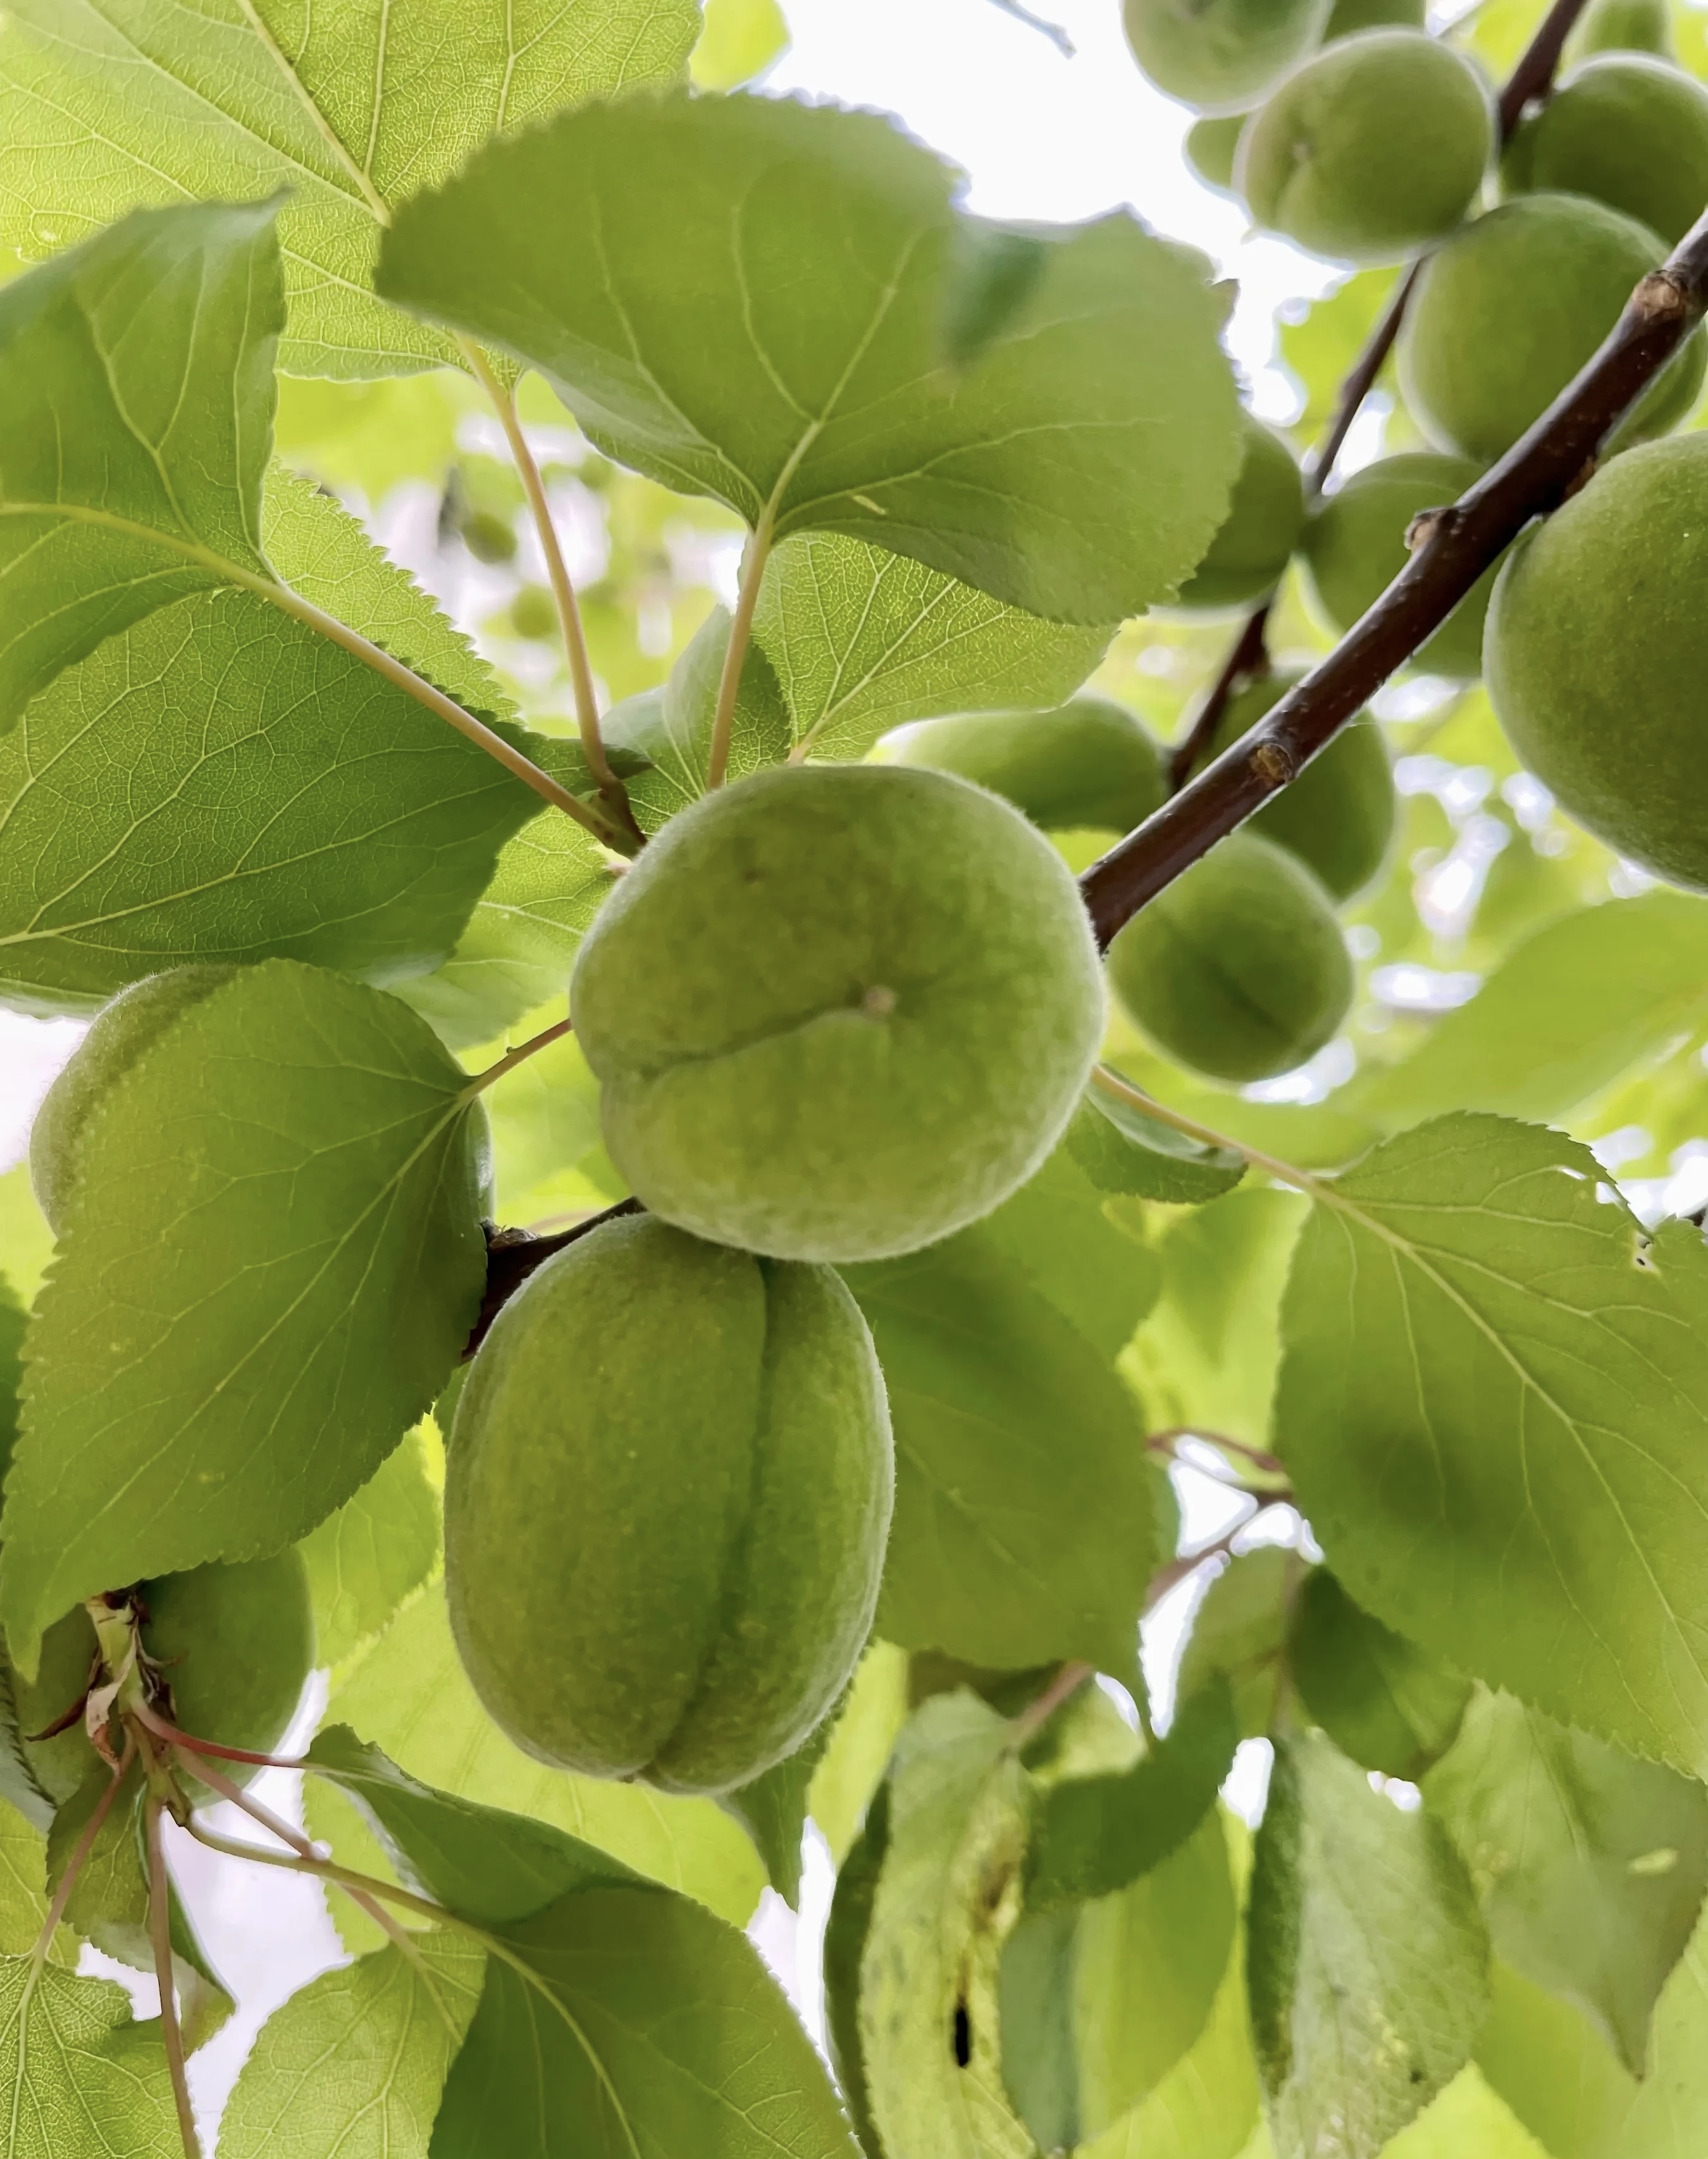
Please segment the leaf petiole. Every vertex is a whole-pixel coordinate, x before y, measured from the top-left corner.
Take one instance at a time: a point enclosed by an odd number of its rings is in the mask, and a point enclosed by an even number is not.
[[[201,2148],[189,2089],[184,2051],[176,2001],[170,1934],[170,1909],[162,1826],[164,1804],[152,1794],[146,1804],[148,1883],[149,1931],[159,1992],[162,2037],[168,2067],[185,2159],[201,2159]]]
[[[751,536],[743,563],[739,589],[720,676],[709,748],[706,779],[708,792],[722,786],[726,779],[732,734],[734,713],[759,593],[774,541],[774,527],[773,507],[769,504]]]

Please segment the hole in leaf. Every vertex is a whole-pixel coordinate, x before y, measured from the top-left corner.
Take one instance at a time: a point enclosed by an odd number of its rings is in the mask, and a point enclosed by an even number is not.
[[[964,2068],[969,2065],[971,2058],[971,2037],[970,2017],[965,2001],[957,2001],[955,2011],[953,2043],[955,2060],[958,2067]]]

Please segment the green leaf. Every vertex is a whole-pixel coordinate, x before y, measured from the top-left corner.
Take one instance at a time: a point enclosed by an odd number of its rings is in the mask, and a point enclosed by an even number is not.
[[[808,1794],[840,1711],[834,1711],[821,1722],[801,1747],[752,1781],[720,1796],[719,1804],[745,1829],[763,1862],[771,1885],[790,1906],[799,1906],[802,1866],[801,1845],[807,1815]]]
[[[33,1299],[41,1283],[54,1249],[54,1238],[34,1198],[27,1159],[0,1177],[0,1266],[10,1288],[26,1302]]]
[[[1391,1126],[1464,1108],[1536,1121],[1558,1120],[1633,1066],[1659,1054],[1708,1015],[1708,903],[1686,893],[1661,889],[1630,900],[1586,909],[1544,926],[1509,955],[1473,1000],[1437,1019],[1414,1054],[1357,1091],[1356,1107]]]
[[[826,2030],[829,2056],[851,2123],[868,2159],[884,2159],[871,2110],[860,2024],[860,1977],[879,1881],[888,1842],[889,1788],[887,1783],[878,1787],[862,1829],[839,1867],[823,1941],[823,1976]]]
[[[299,1538],[364,1483],[436,1395],[468,1336],[484,1284],[477,1152],[466,1080],[417,1016],[393,999],[331,974],[278,960],[242,971],[183,1015],[103,1100],[85,1136],[64,1248],[31,1324],[23,1427],[8,1485],[0,1604],[16,1660],[32,1671],[40,1632],[72,1602],[103,1587],[216,1560],[256,1556]]]
[[[18,1432],[23,1376],[22,1349],[28,1319],[23,1306],[4,1275],[0,1273],[0,1481],[3,1481]]]
[[[691,77],[697,89],[726,91],[760,75],[788,48],[789,39],[785,18],[776,0],[706,0],[704,28],[691,58]]]
[[[479,2008],[450,2074],[430,2149],[440,2159],[634,2159],[636,2154],[717,2153],[719,2159],[858,2159],[829,2079],[788,2005],[746,1939],[693,1902],[650,1887],[582,1889],[534,1917],[497,1928]]]
[[[1288,1349],[1278,1395],[1276,1444],[1329,1561],[1359,1603],[1449,1663],[1599,1735],[1697,1774],[1708,1764],[1708,1592],[1700,1560],[1708,1494],[1708,1253],[1694,1226],[1669,1223],[1652,1241],[1607,1187],[1589,1151],[1556,1133],[1480,1116],[1447,1117],[1387,1142],[1340,1180],[1313,1188],[1317,1204],[1297,1250],[1284,1313]]]
[[[308,1575],[314,1614],[318,1663],[335,1669],[381,1630],[408,1596],[427,1581],[439,1561],[441,1509],[437,1485],[430,1473],[427,1429],[417,1425],[361,1489],[312,1531],[299,1547]]]
[[[1240,1738],[1230,1688],[1219,1676],[1185,1701],[1167,1735],[1132,1768],[1118,1775],[1063,1780],[1049,1790],[1034,1833],[1027,1892],[1028,1912],[1109,1894],[1156,1869],[1188,1840],[1214,1807]]]
[[[608,715],[603,727],[609,747],[648,765],[628,785],[637,821],[649,834],[706,792],[712,732],[721,675],[731,629],[730,613],[720,606],[713,608],[678,659],[664,687],[628,698]],[[745,655],[734,707],[727,774],[732,779],[785,759],[791,745],[789,716],[774,671],[762,650],[750,644]]]
[[[1240,1183],[1246,1171],[1245,1157],[1229,1148],[1209,1147],[1189,1138],[1126,1103],[1093,1088],[1087,1091],[1069,1128],[1065,1146],[1086,1175],[1100,1191],[1171,1204],[1198,1204],[1217,1198]]]
[[[934,1648],[988,1668],[1019,1669],[1051,1659],[1082,1657],[1121,1675],[1134,1667],[1137,1621],[1150,1570],[1151,1498],[1136,1405],[1097,1351],[997,1250],[981,1245],[974,1231],[908,1258],[845,1271],[873,1333],[886,1375],[897,1454],[896,1503],[879,1612],[879,1632],[906,1648]]]
[[[182,2159],[178,2124],[158,2023],[135,2024],[123,1990],[111,1981],[82,1977],[49,1964],[38,1969],[28,1956],[0,1958],[0,2088],[7,2096],[8,2159],[81,2159],[84,2153],[123,2155],[123,2159]]]
[[[485,1962],[484,1951],[463,1938],[446,1933],[419,1942],[413,1962],[390,1946],[344,1968],[324,1973],[287,2001],[263,2025],[223,2112],[220,2128],[220,2159],[426,2159],[447,2073],[476,2006]]]
[[[1452,1744],[1472,1693],[1471,1683],[1449,1670],[1354,1604],[1328,1568],[1314,1568],[1300,1585],[1287,1651],[1292,1678],[1306,1710],[1343,1752],[1369,1770],[1413,1782]]]
[[[1505,2103],[1486,2083],[1474,2063],[1464,2068],[1410,2125],[1385,2147],[1384,2159],[1549,2159]]]
[[[1250,1908],[1249,1986],[1257,2053],[1278,2159],[1311,2159],[1328,2151],[1348,2159],[1372,2159],[1465,2064],[1488,2006],[1488,1940],[1469,1882],[1441,1830],[1421,1812],[1402,1812],[1323,1738],[1309,1737],[1278,1742],[1265,1817],[1257,1835]]]
[[[560,1038],[497,1080],[488,1093],[500,1211],[510,1221],[528,1219],[525,1207],[519,1214],[516,1203],[602,1146],[598,1086],[573,1034]],[[541,1010],[527,1025],[541,1029],[564,1015],[561,1001]],[[622,1193],[620,1183],[610,1196]]]
[[[1282,1692],[1290,1611],[1305,1568],[1297,1553],[1285,1546],[1265,1545],[1234,1557],[1213,1580],[1195,1613],[1178,1671],[1177,1690],[1183,1703],[1206,1697],[1217,1678],[1225,1679],[1231,1687],[1240,1737],[1261,1737],[1271,1731]]]
[[[895,1742],[908,1716],[908,1655],[893,1644],[874,1639],[867,1649],[808,1790],[809,1812],[839,1864],[851,1846],[862,1819],[879,1788]]]
[[[143,0],[28,0],[8,12],[0,54],[0,141],[10,146],[0,170],[0,240],[28,256],[56,248],[137,204],[208,196],[246,199],[288,187],[292,198],[280,220],[291,315],[281,362],[291,373],[350,377],[436,365],[453,355],[448,342],[388,309],[371,293],[380,227],[406,194],[445,179],[491,134],[524,126],[572,103],[679,77],[699,26],[691,0],[572,0],[566,5],[479,0],[458,10],[453,35],[441,17],[396,12],[383,0],[347,0],[304,13],[270,0],[220,0],[183,14]]]
[[[1019,1917],[1027,1825],[1022,1769],[1012,1753],[1009,1722],[965,1691],[934,1698],[918,1712],[899,1743],[891,1784],[888,1835],[861,1965],[859,2027],[870,2106],[883,2150],[890,2154],[930,2153],[933,2159],[1033,2159],[1033,2141],[1013,2111],[1003,2085],[1000,2060],[999,1972],[1004,1944]]]
[[[612,1854],[618,1861],[695,1898],[739,1925],[750,1917],[763,1884],[763,1870],[740,1829],[709,1799],[666,1795],[639,1785],[580,1777],[546,1768],[522,1753],[487,1717],[461,1668],[450,1634],[442,1590],[435,1586],[410,1603],[332,1697],[329,1712],[385,1750],[406,1772],[455,1797],[537,1819]],[[312,1817],[317,1795],[311,1784],[308,1798]]]
[[[1705,1998],[1699,1951],[1690,1950],[1664,1996],[1655,2023],[1652,2065],[1643,2084],[1628,2074],[1581,2012],[1560,1997],[1535,1986],[1497,1960],[1493,1968],[1490,2013],[1478,2043],[1477,2064],[1486,2081],[1554,2159],[1626,2159],[1635,2151],[1644,2159],[1684,2159],[1700,2149],[1702,2126],[1708,2122],[1708,2079],[1702,2075]],[[1638,2142],[1628,2141],[1628,2125],[1641,2109]]]
[[[1067,2151],[1080,2141],[1080,2100],[1074,2024],[1074,1978],[1079,1914],[1076,1907],[1062,1907],[1047,1913],[1023,1913],[1004,1944],[999,1973],[1000,2058],[1004,2085],[1011,2105],[1042,2152]]]
[[[1066,699],[1094,672],[1113,634],[1110,626],[1084,628],[1046,621],[922,563],[842,533],[800,533],[774,551],[763,574],[754,617],[753,636],[775,671],[789,712],[793,739],[820,760],[860,758],[883,733],[908,720],[955,711],[1049,708]]]
[[[49,1899],[46,1882],[46,1841],[44,1835],[13,1805],[0,1804],[0,1956],[23,1955],[32,1951],[46,1917]],[[78,1944],[61,1929],[50,1955],[55,1963],[75,1966]]]
[[[1651,2014],[1697,1924],[1708,1886],[1708,1796],[1700,1784],[1557,1724],[1507,1696],[1479,1690],[1458,1742],[1426,1778],[1426,1802],[1452,1835],[1481,1893],[1495,1949],[1515,1970],[1581,2008],[1635,2076],[1646,2069]]]
[[[948,366],[943,339],[952,272],[965,227],[952,206],[950,168],[877,116],[740,96],[696,101],[669,96],[588,109],[481,153],[449,186],[405,207],[382,248],[380,289],[422,315],[454,324],[540,367],[602,448],[678,491],[715,495],[778,541],[799,530],[834,531],[877,543],[1048,619],[1105,625],[1169,595],[1197,561],[1224,514],[1238,460],[1236,399],[1216,338],[1223,308],[1198,257],[1152,238],[1125,214],[1048,234],[1047,260],[1026,303],[969,370]]]
[[[1019,1191],[965,1234],[969,1246],[1001,1254],[1110,1362],[1115,1359],[1156,1301],[1161,1287],[1161,1270],[1156,1255],[1110,1219],[1103,1209],[1101,1193],[1067,1146],[1061,1146]]]
[[[273,349],[283,318],[273,201],[235,207],[203,205],[135,215],[0,291],[0,731],[13,725],[29,696],[100,642],[185,593],[245,578],[266,579],[259,510],[272,417]]]

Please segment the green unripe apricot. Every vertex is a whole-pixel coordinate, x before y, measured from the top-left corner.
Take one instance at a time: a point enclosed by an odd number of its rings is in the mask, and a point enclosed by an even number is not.
[[[748,1781],[796,1748],[832,1706],[862,1651],[875,1606],[891,1506],[893,1463],[884,1386],[866,1323],[839,1277],[827,1269],[758,1260],[639,1216],[608,1224],[546,1263],[502,1312],[474,1364],[457,1412],[446,1492],[446,1579],[452,1625],[469,1678],[497,1722],[537,1758],[585,1773],[644,1779],[672,1791],[719,1791]]]
[[[1326,47],[1285,80],[1242,134],[1235,177],[1256,220],[1318,254],[1364,264],[1395,263],[1451,232],[1460,224],[1482,185],[1493,142],[1493,110],[1488,88],[1474,65],[1454,49],[1417,29],[1369,30]]]
[[[1294,854],[1244,831],[1224,841],[1132,918],[1115,939],[1107,956],[1111,988],[1126,1013],[1163,1054],[1210,1079],[1240,1085],[1274,1076],[1303,1064],[1333,1037],[1350,1007],[1354,979],[1343,939],[1324,888]]]
[[[1630,452],[1603,467],[1584,489],[1515,544],[1494,591],[1485,650],[1490,697],[1517,753],[1570,815],[1613,849],[1674,884],[1708,891],[1708,759],[1704,759],[1701,719],[1708,649],[1708,435],[1694,432]]]
[[[55,1235],[62,1235],[75,1181],[77,1158],[84,1131],[103,1096],[184,1013],[230,978],[236,970],[228,964],[198,964],[154,975],[126,987],[102,1009],[84,1040],[49,1090],[32,1125],[29,1154],[31,1181],[38,1204]]]
[[[1242,416],[1246,453],[1232,494],[1229,512],[1190,579],[1181,587],[1174,604],[1188,610],[1239,606],[1272,590],[1285,570],[1304,524],[1302,479],[1292,452],[1274,432],[1247,413]]]
[[[916,1250],[986,1214],[1033,1174],[1061,1136],[1087,1080],[1103,1028],[1102,984],[1089,927],[1074,882],[1050,842],[1004,800],[937,771],[875,764],[769,769],[703,798],[667,823],[621,881],[580,947],[570,994],[575,1033],[602,1089],[603,1131],[613,1163],[651,1211],[701,1236],[777,1257],[848,1262]]]
[[[1276,80],[1316,45],[1328,13],[1328,0],[1123,0],[1123,19],[1127,41],[1143,73],[1167,94],[1205,113],[1226,114],[1244,111],[1258,102]]]
[[[307,1573],[298,1551],[289,1548],[266,1559],[204,1567],[142,1582],[137,1592],[147,1617],[141,1628],[142,1643],[169,1690],[171,1720],[192,1736],[247,1752],[271,1753],[288,1728],[314,1660],[314,1628]],[[49,1808],[62,1804],[78,1789],[96,1758],[81,1721],[46,1740],[30,1737],[58,1721],[88,1686],[98,1644],[93,1623],[80,1605],[47,1630],[34,1681],[8,1670],[24,1774]],[[256,1766],[221,1760],[216,1768],[241,1786],[256,1774]],[[204,1789],[186,1772],[193,1792]]]
[[[1665,250],[1653,232],[1623,214],[1581,195],[1536,192],[1504,204],[1447,241],[1424,265],[1400,341],[1400,377],[1409,407],[1438,446],[1489,463],[1504,453],[1570,382],[1611,330],[1638,282],[1664,259]],[[1613,438],[1620,445],[1665,432],[1687,413],[1702,380],[1703,345],[1698,332],[1664,369]]]
[[[1048,831],[1092,827],[1131,831],[1161,805],[1167,791],[1160,748],[1133,713],[1111,699],[1082,694],[1051,710],[949,715],[908,723],[885,736],[872,753],[873,761],[934,769],[955,775],[1001,795],[1038,826]]]
[[[1452,504],[1481,476],[1481,468],[1469,459],[1439,453],[1409,453],[1379,460],[1352,474],[1333,494],[1320,500],[1307,524],[1302,551],[1312,595],[1327,623],[1338,634],[1349,629],[1405,566],[1410,556],[1405,537],[1412,520],[1424,510]],[[1496,572],[1491,567],[1413,658],[1413,667],[1452,679],[1473,680],[1481,673],[1483,624]]]
[[[1708,205],[1708,88],[1680,70],[1652,56],[1625,53],[1593,59],[1566,80],[1540,111],[1520,125],[1502,159],[1502,181],[1509,195],[1550,189],[1592,197],[1647,225],[1666,243],[1675,244]]]
[[[1366,30],[1390,27],[1422,29],[1427,15],[1426,0],[1336,0],[1322,38],[1325,44]]]
[[[1667,58],[1674,57],[1674,47],[1669,0],[1590,0],[1566,48],[1572,62],[1592,54],[1616,51],[1641,51]]]
[[[1250,821],[1246,829],[1297,857],[1310,869],[1335,903],[1345,903],[1371,885],[1385,865],[1395,829],[1397,805],[1389,753],[1379,728],[1369,714],[1362,714],[1340,731],[1307,766]],[[1212,753],[1218,753],[1248,733],[1303,676],[1302,670],[1284,670],[1253,681],[1229,700],[1213,738]]]
[[[1227,116],[1200,118],[1188,130],[1183,146],[1188,163],[1206,185],[1227,194],[1237,194],[1234,174],[1238,143],[1250,116],[1242,112]]]

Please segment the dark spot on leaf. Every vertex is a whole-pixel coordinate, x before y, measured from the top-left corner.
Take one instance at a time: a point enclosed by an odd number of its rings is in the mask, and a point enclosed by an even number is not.
[[[963,2068],[968,2066],[971,2058],[971,2035],[970,2017],[965,2001],[957,2001],[955,2010],[953,2035],[954,2053],[957,2066]]]

